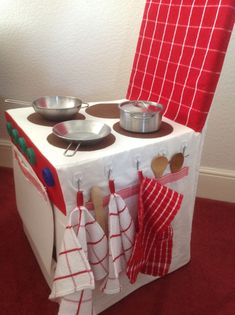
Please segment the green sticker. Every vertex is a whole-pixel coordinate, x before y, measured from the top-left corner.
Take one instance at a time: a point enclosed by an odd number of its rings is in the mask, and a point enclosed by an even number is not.
[[[18,143],[19,139],[19,134],[17,130],[18,129],[12,129],[12,133],[13,141],[16,143]]]
[[[26,151],[28,159],[31,165],[32,163],[32,165],[36,164],[36,158],[34,150],[31,148],[27,148]]]
[[[22,152],[26,153],[27,149],[27,147],[26,142],[24,138],[20,137],[18,141],[19,143],[20,148]]]
[[[11,138],[12,135],[12,126],[10,122],[7,122],[6,126],[7,130],[8,133]]]

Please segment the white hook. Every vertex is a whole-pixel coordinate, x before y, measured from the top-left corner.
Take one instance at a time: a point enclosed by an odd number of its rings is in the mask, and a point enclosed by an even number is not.
[[[159,155],[162,156],[166,157],[167,155],[167,149],[160,149],[159,151]]]

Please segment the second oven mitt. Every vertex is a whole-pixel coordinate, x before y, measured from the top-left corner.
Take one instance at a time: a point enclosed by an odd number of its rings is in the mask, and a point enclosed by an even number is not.
[[[183,195],[161,184],[155,179],[144,177],[141,179],[138,204],[138,226],[134,242],[134,246],[130,260],[128,261],[127,274],[131,283],[135,282],[139,272],[146,274],[157,276],[162,276],[168,273],[172,257],[173,237],[173,231],[171,225],[170,225],[181,206]]]

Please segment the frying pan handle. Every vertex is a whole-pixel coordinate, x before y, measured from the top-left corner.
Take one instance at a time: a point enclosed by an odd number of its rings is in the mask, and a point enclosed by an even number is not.
[[[89,103],[82,103],[81,108],[88,108],[89,107]],[[86,106],[83,106],[84,105]]]
[[[80,148],[81,142],[78,143],[75,149],[72,154],[67,153],[73,143],[72,141],[68,146],[64,152],[64,156],[69,157],[71,157],[75,155],[78,150],[79,146]]]
[[[32,106],[32,104],[33,103],[24,101],[12,99],[5,99],[4,101],[5,103],[9,103],[21,105],[28,106]]]

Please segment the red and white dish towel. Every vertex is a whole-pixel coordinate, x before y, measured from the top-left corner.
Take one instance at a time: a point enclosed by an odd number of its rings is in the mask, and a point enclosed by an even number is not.
[[[81,192],[78,192],[78,207],[73,210],[69,216],[69,222],[65,230],[62,246],[59,254],[51,293],[49,298],[60,302],[59,314],[62,315],[96,315],[92,301],[92,291],[95,287],[95,281],[104,279],[101,286],[102,292],[110,294],[120,292],[119,274],[126,271],[127,262],[130,257],[133,246],[133,242],[135,231],[134,224],[124,200],[114,192],[114,181],[110,183],[111,193],[108,206],[109,214],[109,231],[108,240],[101,227],[83,204],[83,197]]]
[[[60,302],[59,314],[62,315],[72,314],[81,315],[96,315],[95,311],[93,307],[92,298],[92,290],[95,286],[95,280],[100,280],[106,276],[108,267],[107,264],[107,238],[100,226],[89,212],[84,206],[79,206],[72,211],[69,217],[69,222],[65,230],[62,246],[59,254],[51,293],[49,298]]]
[[[170,224],[180,207],[183,196],[176,192],[158,183],[156,179],[142,178],[139,196],[138,225],[138,230],[135,234],[135,226],[127,206],[121,196],[115,193],[114,181],[110,181],[110,197],[108,207],[109,214],[108,218],[109,230],[108,240],[102,229],[87,209],[83,206],[79,206],[72,211],[69,217],[69,222],[65,230],[64,237],[61,250],[59,254],[51,294],[49,298],[60,302],[59,315],[65,315],[95,315],[92,299],[92,291],[95,286],[95,280],[104,279],[100,289],[105,293],[111,294],[120,292],[121,288],[119,280],[120,273],[126,271],[131,283],[135,282],[139,272],[145,273],[156,276],[161,276],[167,273],[171,262],[172,244],[173,233]]]
[[[171,225],[170,225],[181,206],[183,195],[167,187],[160,184],[157,180],[144,177],[142,177],[139,195],[138,224],[137,231],[135,235],[134,246],[130,260],[128,261],[127,274],[131,283],[135,282],[139,273],[142,273],[155,276],[162,276],[168,273],[172,257],[173,237],[173,231]]]
[[[164,115],[170,119],[189,127],[197,131],[201,131],[205,123],[219,78],[235,19],[235,0],[163,0],[147,0],[144,12],[129,85],[126,99],[134,99],[151,100],[163,104],[164,108]]]
[[[109,213],[108,218],[109,234],[108,238],[109,248],[108,274],[101,288],[104,293],[111,294],[120,292],[121,288],[119,280],[119,274],[122,272],[126,272],[126,267],[132,251],[135,232],[135,228],[133,220],[130,214],[127,206],[121,196],[115,193],[114,181],[110,180],[109,183],[110,191],[111,193],[108,208]]]

